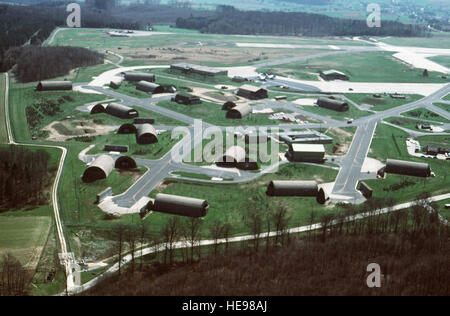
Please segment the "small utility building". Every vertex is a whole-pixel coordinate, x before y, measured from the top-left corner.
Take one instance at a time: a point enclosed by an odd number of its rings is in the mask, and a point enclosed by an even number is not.
[[[206,216],[209,210],[209,203],[205,200],[179,196],[164,194],[160,193],[156,195],[155,202],[148,205],[148,209],[152,211],[165,213],[189,217],[198,218]]]
[[[268,186],[266,194],[270,196],[309,196],[316,197],[319,190],[317,182],[313,181],[271,181]]]
[[[313,162],[320,163],[324,162],[325,158],[325,149],[324,145],[320,144],[292,144],[289,146],[289,150],[286,155],[287,158],[292,161],[305,162]]]
[[[62,90],[72,90],[73,86],[71,81],[40,81],[36,87],[37,92],[38,91],[43,91]]]
[[[332,69],[333,70],[322,71],[320,72],[320,76],[325,80],[329,81],[330,80],[339,80],[348,81],[349,79],[349,77],[342,72]]]
[[[317,106],[337,111],[343,112],[349,110],[349,106],[346,102],[333,99],[330,98],[320,97],[317,102]]]
[[[190,105],[196,104],[200,104],[202,103],[199,97],[186,93],[178,93],[173,100],[175,102],[179,104]]]
[[[268,91],[265,89],[258,87],[250,85],[244,85],[239,88],[237,95],[251,100],[256,100],[268,98]]]

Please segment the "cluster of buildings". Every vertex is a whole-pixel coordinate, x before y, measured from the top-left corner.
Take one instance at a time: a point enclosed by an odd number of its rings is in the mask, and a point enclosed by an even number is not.
[[[87,183],[91,183],[100,180],[108,178],[108,177],[114,169],[126,170],[135,169],[137,165],[133,158],[126,156],[121,156],[114,158],[108,155],[99,155],[86,169],[83,174],[82,178],[83,182]]]

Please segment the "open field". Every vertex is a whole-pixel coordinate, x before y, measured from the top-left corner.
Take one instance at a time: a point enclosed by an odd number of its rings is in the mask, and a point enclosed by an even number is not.
[[[387,95],[381,95],[381,98],[376,98],[371,94],[345,94],[345,96],[359,105],[366,104],[372,105],[371,110],[378,111],[383,111],[405,104],[413,102],[419,100],[424,97],[420,95],[405,95],[407,99],[394,99]]]
[[[52,221],[51,217],[33,217],[29,216],[25,217],[18,217],[0,216],[0,255],[10,252],[28,269],[32,270],[36,265],[40,257],[44,245],[50,230]]]
[[[7,143],[8,141],[6,126],[5,113],[5,93],[6,81],[6,77],[4,74],[0,74],[0,143]]]
[[[205,199],[210,203],[210,210],[203,223],[205,227],[209,227],[217,219],[233,224],[233,235],[238,235],[250,231],[245,227],[243,219],[246,215],[246,210],[250,208],[263,207],[267,203],[273,208],[280,205],[285,205],[291,218],[290,224],[294,226],[307,225],[310,214],[313,210],[317,212],[318,217],[329,212],[328,206],[321,205],[316,202],[315,198],[285,197],[266,197],[265,192],[268,184],[271,180],[280,179],[288,180],[286,179],[316,180],[320,183],[324,183],[333,181],[337,175],[337,171],[331,169],[301,164],[291,164],[281,166],[279,171],[274,174],[269,174],[251,183],[239,184],[199,184],[186,182],[182,181],[170,180],[150,195],[153,197],[159,192]],[[153,227],[162,225],[171,215],[157,213],[153,213],[145,220],[153,223]],[[261,198],[263,202],[257,207],[249,196],[257,196]]]
[[[450,68],[450,56],[438,56],[434,57],[427,58],[439,64],[448,68]]]
[[[417,119],[405,117],[391,117],[386,119],[385,120],[385,121],[393,124],[399,126],[410,129],[411,130],[418,130],[415,126],[425,124],[431,124],[428,122]],[[423,130],[419,130],[422,132],[430,132],[431,134],[431,131]]]
[[[339,70],[349,76],[350,82],[387,82],[420,83],[445,83],[449,81],[442,79],[440,73],[429,72],[429,77],[422,77],[423,70],[411,68],[393,57],[391,53],[385,52],[372,52],[370,53],[362,53],[339,55],[329,56],[276,66],[277,72],[281,69],[294,78],[299,79],[304,79],[305,73],[318,73],[322,71],[333,69]]]
[[[388,174],[386,179],[367,180],[366,182],[374,191],[372,196],[382,198],[395,198],[398,203],[414,200],[418,195],[425,192],[429,192],[432,196],[447,193],[450,186],[450,178],[448,170],[448,161],[435,159],[419,158],[411,156],[407,153],[406,142],[408,134],[398,129],[383,124],[379,124],[372,142],[370,151],[368,156],[379,160],[384,163],[387,158],[397,159],[418,162],[422,162],[430,164],[432,170],[436,175],[436,177],[424,178]],[[425,136],[417,139],[421,144],[428,140],[434,139],[443,140],[440,136]],[[450,147],[448,139],[443,143]]]
[[[409,46],[418,47],[437,48],[448,49],[450,46],[450,35],[445,35],[439,36],[437,35],[429,38],[423,37],[414,37],[410,38],[398,37],[392,37],[377,39],[384,43],[396,46]]]
[[[374,114],[368,111],[362,111],[357,108],[353,105],[349,103],[349,111],[341,112],[336,111],[329,109],[317,106],[298,106],[299,108],[309,112],[332,118],[338,120],[346,120],[349,118],[353,118],[353,119],[370,115]]]
[[[98,65],[87,67],[82,67],[77,69],[75,73],[75,75],[73,79],[73,82],[78,83],[88,83],[94,79],[94,77],[102,73],[116,68],[116,66],[109,64],[100,64],[102,65]],[[112,55],[107,55],[110,56]]]
[[[355,127],[345,127],[341,128],[330,128],[326,130],[325,134],[333,138],[333,144],[325,144],[326,154],[329,155],[334,155],[341,156],[347,153],[352,141],[357,128]],[[321,132],[325,132],[322,129]]]
[[[435,103],[433,104],[441,108],[450,113],[450,104],[440,103]]]
[[[103,150],[105,145],[109,144],[120,145],[125,145],[129,146],[129,152],[125,154],[138,158],[142,158],[154,160],[162,158],[166,153],[170,151],[173,146],[180,140],[176,139],[171,139],[171,132],[164,132],[158,136],[158,143],[154,144],[146,145],[140,145],[136,143],[136,136],[133,134],[120,135],[118,134],[112,134],[104,136],[96,137],[95,143],[96,147],[89,151],[88,154],[93,154],[106,153]]]
[[[158,105],[194,118],[201,119],[209,123],[221,126],[244,126],[248,125],[252,126],[259,125],[274,125],[283,123],[279,120],[270,120],[268,114],[251,114],[241,119],[227,119],[226,114],[227,112],[221,109],[222,105],[204,101],[200,104],[190,105],[184,105],[169,101],[160,101]]]
[[[428,110],[424,108],[417,108],[417,109],[407,112],[401,114],[401,115],[418,119],[430,120],[440,122],[446,123],[450,122],[450,121],[434,112]]]
[[[450,101],[450,94],[449,94],[443,98],[443,100]]]

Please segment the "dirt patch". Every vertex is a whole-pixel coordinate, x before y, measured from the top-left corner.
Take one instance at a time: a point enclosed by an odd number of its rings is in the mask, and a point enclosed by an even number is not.
[[[90,136],[105,135],[117,129],[117,126],[99,125],[90,120],[86,121],[74,120],[66,120],[64,121],[57,121],[53,122],[42,129],[43,131],[47,131],[50,133],[46,140],[59,142],[60,141],[66,141],[72,138],[84,136]]]
[[[353,137],[354,134],[341,128],[333,128],[328,130],[326,134],[333,138],[334,140],[334,144],[332,150],[333,154],[336,155],[345,155],[348,151],[352,141]]]

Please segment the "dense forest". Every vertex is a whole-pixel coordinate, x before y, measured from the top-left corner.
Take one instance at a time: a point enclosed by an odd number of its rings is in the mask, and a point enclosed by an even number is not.
[[[101,54],[84,48],[64,46],[46,47],[31,45],[14,48],[8,50],[4,55],[5,62],[8,67],[15,65],[14,72],[15,76],[22,82],[29,82],[43,80],[62,76],[68,74],[70,70],[79,67],[90,66],[103,63],[105,57]]]
[[[260,236],[263,231],[271,230],[280,232],[272,238],[262,238],[234,245],[228,241],[233,228],[219,221],[210,227],[206,233],[214,243],[208,248],[196,246],[204,231],[201,220],[170,217],[161,230],[161,239],[146,238],[144,226],[138,229],[121,225],[114,230],[118,253],[136,249],[136,244],[144,242],[151,244],[161,243],[165,248],[161,253],[145,260],[133,260],[122,272],[104,280],[83,295],[147,295],[208,296],[213,295],[240,296],[315,295],[450,295],[450,272],[448,268],[450,245],[449,241],[450,233],[449,226],[440,221],[438,213],[439,207],[428,199],[429,194],[408,209],[378,215],[372,212],[380,202],[384,205],[394,205],[394,200],[370,202],[360,206],[340,205],[337,212],[324,215],[318,219],[312,210],[310,224],[318,220],[323,225],[320,229],[300,235],[289,234],[287,229],[290,219],[281,204],[267,210],[249,209],[244,221],[254,236]],[[381,288],[369,288],[366,282],[369,275],[367,268],[370,263],[377,263],[381,269]],[[174,246],[178,240],[186,240],[186,245],[195,245],[182,250],[176,250]],[[353,215],[366,211],[369,216],[362,220],[356,219]]]
[[[54,170],[51,169],[49,165],[50,155],[46,152],[41,150],[33,151],[16,146],[12,146],[8,148],[4,147],[0,148],[0,210],[15,209],[28,205],[39,205],[48,203],[48,199],[49,195],[47,191],[51,181],[51,174]]]
[[[66,5],[59,3],[53,4],[41,4],[38,6],[21,6],[0,4],[0,72],[4,72],[10,69],[11,65],[9,60],[5,60],[4,55],[9,48],[22,46],[28,44],[41,45],[48,37],[57,26],[65,26],[67,16]],[[121,18],[120,20],[114,18],[107,12],[93,8],[82,8],[82,27],[100,27],[122,28],[139,29],[141,25],[130,19]]]
[[[322,15],[299,12],[271,12],[249,11],[243,11],[231,9],[218,11],[218,15],[211,17],[197,17],[179,18],[176,22],[177,27],[191,29],[195,29],[205,33],[228,34],[255,35],[281,35],[304,36],[360,36],[364,35],[375,36],[423,36],[425,33],[425,28],[413,25],[408,25],[392,21],[383,21],[380,28],[375,27],[371,28],[367,26],[366,21],[334,18]]]

